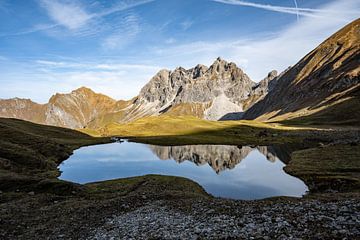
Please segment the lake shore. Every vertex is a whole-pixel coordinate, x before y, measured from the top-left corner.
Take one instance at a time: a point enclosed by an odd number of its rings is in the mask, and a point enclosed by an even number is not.
[[[39,125],[17,120],[1,119],[0,133],[1,137],[2,164],[0,175],[0,220],[1,226],[0,237],[6,239],[30,239],[34,238],[67,239],[92,239],[96,237],[105,239],[112,236],[121,238],[125,234],[134,234],[134,238],[141,238],[146,231],[154,238],[180,237],[188,231],[193,238],[221,238],[232,237],[245,238],[263,236],[285,239],[302,235],[316,236],[320,239],[337,238],[356,238],[360,236],[356,228],[359,224],[359,162],[357,157],[359,153],[359,132],[354,130],[298,132],[292,131],[272,132],[266,129],[245,127],[248,131],[239,135],[247,134],[249,139],[259,139],[258,143],[271,142],[276,136],[280,139],[292,139],[291,142],[304,143],[302,149],[295,149],[291,155],[296,157],[291,169],[291,160],[287,171],[303,179],[310,188],[311,194],[302,199],[286,198],[276,198],[257,201],[246,201],[219,199],[211,197],[196,183],[183,178],[154,175],[81,185],[58,180],[59,173],[57,166],[81,146],[111,142],[109,138],[93,138],[71,130]],[[169,141],[170,138],[157,137],[153,138],[132,138],[133,141],[148,142]],[[223,217],[224,225],[216,225],[214,221]],[[235,137],[240,128],[230,133],[230,139]],[[191,141],[204,140],[206,134]],[[216,132],[225,137],[230,132]],[[134,221],[122,224],[124,218]],[[150,218],[155,213],[156,219]],[[139,228],[140,225],[149,228]],[[170,223],[165,223],[166,218]]]
[[[137,178],[110,181],[87,185],[81,190],[71,192],[68,196],[45,193],[12,193],[12,201],[4,202],[4,198],[11,193],[0,194],[1,203],[0,218],[2,226],[0,236],[5,239],[48,239],[131,239],[223,239],[227,238],[246,239],[252,238],[283,239],[295,238],[342,239],[355,239],[359,237],[360,210],[359,197],[358,193],[319,194],[300,199],[292,198],[274,198],[255,201],[229,200],[210,197],[195,183],[186,179],[171,177],[151,175]]]

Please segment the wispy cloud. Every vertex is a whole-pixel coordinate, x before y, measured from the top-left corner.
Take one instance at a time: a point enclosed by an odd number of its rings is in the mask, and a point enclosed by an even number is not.
[[[100,32],[103,29],[101,25],[101,19],[110,15],[140,6],[154,1],[156,0],[135,0],[119,1],[111,7],[107,9],[103,9],[93,12],[89,10],[77,0],[72,1],[64,0],[38,0],[40,5],[46,12],[52,21],[52,23],[46,23],[38,24],[28,29],[22,30],[17,32],[0,34],[0,37],[7,36],[13,36],[24,35],[44,31],[53,30],[60,27],[63,27],[68,30],[73,34],[79,36],[85,36]],[[0,10],[2,7],[5,9],[6,4],[1,4],[4,2],[0,2]]]
[[[102,42],[102,46],[105,50],[120,49],[124,48],[127,45],[134,40],[134,39],[141,31],[141,29],[139,17],[135,14],[131,12],[130,12],[121,17],[121,18],[119,22],[119,25],[114,29],[112,34],[111,35],[106,37]]]
[[[19,70],[18,72],[2,73],[1,81],[0,96],[4,98],[18,97],[29,98],[41,103],[47,102],[51,95],[57,92],[61,92],[66,93],[82,86],[86,86],[96,91],[107,95],[115,99],[129,99],[137,95],[141,87],[158,71],[163,67],[144,64],[124,64],[124,62],[103,60],[85,61],[79,58],[77,61],[63,60],[59,61],[51,59],[32,59],[25,62],[21,62],[17,63]]]
[[[184,31],[188,30],[194,23],[195,22],[189,19],[186,20],[180,23],[180,25]]]
[[[107,9],[95,15],[97,17],[101,17],[105,16],[118,12],[126,10],[142,5],[156,1],[154,0],[137,0],[135,1],[122,1],[117,4],[111,8],[109,9]]]
[[[59,68],[66,68],[74,70],[74,69],[83,70],[85,69],[90,70],[90,69],[95,70],[107,70],[111,71],[128,70],[136,70],[143,69],[155,71],[159,70],[160,68],[159,66],[139,64],[128,64],[109,62],[88,62],[80,61],[82,62],[59,61],[43,60],[39,59],[41,60],[35,60],[35,62],[38,66],[42,67],[46,67],[54,69]]]
[[[8,33],[0,34],[0,37],[7,36],[17,36],[29,34],[41,31],[49,30],[58,27],[56,26],[60,26],[57,24],[39,24],[29,29],[24,30],[17,32],[12,33]]]
[[[82,5],[76,0],[72,1],[50,0],[41,0],[41,6],[44,7],[51,19],[55,21],[56,23],[65,27],[71,30],[78,29],[85,26],[90,20],[97,19],[119,12],[123,11],[145,4],[155,1],[153,0],[148,0],[126,1],[121,1],[116,4],[110,8],[91,13]]]
[[[283,13],[291,14],[299,16],[316,17],[322,17],[322,15],[317,14],[320,13],[335,13],[339,11],[334,10],[315,9],[309,8],[300,8],[297,6],[297,2],[295,0],[295,7],[286,7],[267,4],[263,4],[246,1],[236,0],[213,0],[211,1],[230,5],[236,5],[240,6],[251,7],[265,10]],[[350,8],[347,12],[353,12]]]
[[[4,61],[8,59],[7,58],[3,56],[0,55],[0,61]]]
[[[359,17],[360,2],[357,0],[348,0],[346,1],[336,1],[330,4],[324,6],[317,11],[324,17],[318,18],[314,18],[309,16],[303,17],[300,21],[287,26],[284,30],[257,38],[228,39],[221,41],[216,41],[207,40],[175,45],[155,47],[149,50],[152,54],[154,61],[165,62],[172,67],[180,65],[188,68],[194,66],[198,63],[211,64],[216,57],[221,56],[226,59],[235,62],[241,67],[256,81],[265,77],[267,73],[273,69],[281,71],[300,60],[306,54],[331,35],[348,23]],[[332,13],[336,11],[336,16]]]
[[[93,16],[85,10],[85,8],[76,1],[65,1],[67,2],[56,0],[40,0],[40,4],[47,12],[49,16],[54,22],[71,30],[79,29],[80,28],[87,24],[87,23]]]
[[[297,0],[293,0],[295,5],[296,11],[297,21],[299,21],[299,15],[300,17],[299,12]]]
[[[176,43],[176,39],[174,38],[169,38],[165,40],[165,43],[168,44],[172,44]]]

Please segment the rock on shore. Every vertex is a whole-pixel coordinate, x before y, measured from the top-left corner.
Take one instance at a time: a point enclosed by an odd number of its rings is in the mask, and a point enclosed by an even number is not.
[[[94,230],[88,239],[216,239],[360,239],[360,203],[355,199],[338,202],[322,202],[317,200],[280,202],[252,202],[217,200],[210,202],[198,201],[192,204],[191,210],[179,209],[165,205],[160,200],[126,213],[110,217],[103,226]]]

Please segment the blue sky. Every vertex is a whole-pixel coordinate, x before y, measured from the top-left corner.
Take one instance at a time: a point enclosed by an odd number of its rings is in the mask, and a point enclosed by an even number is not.
[[[29,98],[39,102],[46,102],[54,92],[68,92],[80,86],[86,86],[117,99],[128,99],[136,95],[144,84],[159,70],[163,68],[173,69],[178,66],[189,68],[199,63],[209,65],[219,56],[240,66],[255,81],[260,81],[272,68],[281,71],[293,64],[333,33],[348,23],[360,16],[360,0],[263,0],[251,0],[247,1],[231,0],[69,0],[0,0],[0,98],[20,97]]]

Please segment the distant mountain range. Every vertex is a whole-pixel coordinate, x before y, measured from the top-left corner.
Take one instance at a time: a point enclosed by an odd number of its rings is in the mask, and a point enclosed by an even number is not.
[[[184,115],[190,115],[210,120],[255,119],[265,121],[288,121],[296,123],[319,124],[343,124],[360,125],[360,19],[357,19],[336,33],[311,52],[296,64],[279,75],[274,71],[270,72],[267,77],[258,83],[253,82],[244,72],[233,63],[229,63],[219,58],[209,67],[202,65],[186,70],[180,67],[173,71],[161,70],[141,89],[139,95],[128,101],[118,101],[84,87],[75,90],[68,94],[57,94],[51,97],[47,104],[38,104],[28,99],[15,99],[0,100],[0,117],[17,118],[38,123],[73,128],[97,128],[113,122],[126,123],[146,116],[169,115],[177,116]]]

